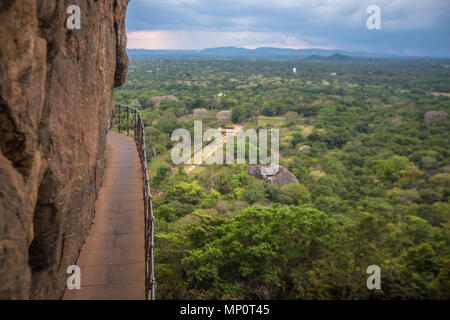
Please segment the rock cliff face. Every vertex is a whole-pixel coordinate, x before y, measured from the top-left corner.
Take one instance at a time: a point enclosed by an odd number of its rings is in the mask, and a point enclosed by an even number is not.
[[[61,299],[65,285],[67,266],[75,262],[94,215],[94,204],[101,181],[105,162],[104,153],[106,136],[113,104],[112,98],[113,88],[122,84],[127,71],[128,61],[125,50],[126,38],[124,23],[127,0],[0,0],[0,299]],[[81,8],[81,30],[66,29],[67,8],[75,4]]]

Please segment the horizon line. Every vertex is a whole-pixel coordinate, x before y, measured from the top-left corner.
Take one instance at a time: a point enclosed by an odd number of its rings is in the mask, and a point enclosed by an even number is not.
[[[425,56],[415,55],[411,55],[400,53],[369,52],[365,51],[353,51],[341,49],[324,49],[319,47],[303,48],[281,47],[264,46],[260,47],[251,48],[247,47],[231,46],[219,46],[217,47],[207,47],[200,49],[191,49],[173,48],[169,49],[165,48],[154,48],[150,49],[146,48],[126,48],[126,50],[134,50],[157,51],[183,51],[200,52],[204,50],[210,49],[231,48],[242,49],[252,51],[259,49],[267,49],[265,48],[273,49],[277,49],[299,51],[313,50],[334,51],[341,51],[341,52],[354,54],[357,53],[363,54],[384,56],[397,57],[423,58],[448,59],[450,59],[450,56],[438,55],[432,55]]]

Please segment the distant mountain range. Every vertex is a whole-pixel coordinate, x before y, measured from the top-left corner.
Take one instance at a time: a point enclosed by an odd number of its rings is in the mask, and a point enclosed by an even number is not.
[[[323,56],[329,56],[337,54],[353,57],[395,57],[396,55],[379,54],[375,53],[359,52],[350,52],[339,50],[313,49],[290,49],[284,48],[262,47],[254,49],[250,49],[233,47],[219,47],[217,48],[210,48],[199,51],[201,54],[208,55],[225,55],[234,56],[239,55],[243,56],[247,55],[254,56],[273,56],[296,57],[308,57],[312,55]]]
[[[417,60],[423,60],[423,58],[400,55],[362,52],[351,52],[340,50],[312,49],[294,49],[267,47],[262,47],[254,49],[249,49],[237,47],[218,47],[216,48],[209,48],[201,50],[157,50],[135,49],[128,49],[127,51],[130,58],[176,59],[206,59],[229,60],[233,59],[256,60],[296,60],[314,63],[370,63],[381,60],[395,61],[402,60],[404,64],[407,60],[417,64]]]
[[[263,57],[306,58],[312,56],[331,56],[337,54],[344,56],[353,57],[400,57],[397,55],[393,55],[362,52],[350,52],[339,50],[313,49],[289,49],[285,48],[263,47],[253,49],[249,49],[237,47],[219,47],[215,48],[209,48],[201,50],[158,50],[136,49],[128,49],[129,55],[133,57],[138,56],[168,56],[200,56],[209,57],[213,56],[218,57],[251,57],[258,58]]]
[[[328,56],[324,56],[318,55],[317,54],[311,55],[304,59],[305,61],[314,62],[322,62],[326,61],[331,62],[348,62],[353,61],[357,59],[357,57],[353,57],[346,55],[344,55],[339,53],[335,53],[333,54]]]

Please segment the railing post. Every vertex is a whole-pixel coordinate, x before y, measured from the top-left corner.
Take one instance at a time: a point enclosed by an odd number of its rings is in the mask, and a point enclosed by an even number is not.
[[[111,114],[110,127],[110,131],[113,128],[115,116],[115,104],[113,104],[112,112]]]
[[[128,107],[127,108],[127,136],[129,136],[130,122],[130,111]]]
[[[134,112],[135,116],[134,129],[135,140],[136,142],[137,134],[137,109],[135,109]]]
[[[150,270],[149,274],[150,278],[150,288],[151,292],[150,297],[151,300],[155,300],[156,282],[156,280],[154,274],[154,222],[155,220],[153,214],[152,197],[151,193],[149,196],[150,218],[150,228],[149,233],[150,233],[149,237],[150,245]]]
[[[143,189],[144,197],[144,228],[145,228],[144,232],[145,252],[145,284],[146,296],[146,300],[151,300],[151,297],[149,293],[149,289],[150,285],[148,280],[149,280],[148,276],[150,271],[150,263],[148,251],[149,247],[148,246],[149,233],[148,232],[148,213],[149,209],[148,202],[147,183],[144,175],[143,179],[144,181],[144,191]]]
[[[121,106],[120,104],[118,105],[119,109],[119,121],[118,128],[118,132],[121,133]]]

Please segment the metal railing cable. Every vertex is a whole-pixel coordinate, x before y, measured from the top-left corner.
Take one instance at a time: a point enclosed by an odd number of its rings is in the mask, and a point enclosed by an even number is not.
[[[150,186],[148,174],[146,149],[145,136],[145,129],[141,115],[137,109],[119,104],[115,104],[111,120],[110,129],[113,130],[116,126],[118,132],[121,133],[126,130],[126,135],[130,136],[130,129],[134,129],[134,137],[140,160],[143,176],[144,188],[143,186],[144,204],[145,230],[145,280],[146,300],[155,300],[156,280],[154,274],[154,227],[155,221],[153,213],[153,209],[152,196],[150,190]],[[118,120],[116,124],[116,108],[118,111]],[[134,121],[131,120],[131,114],[133,114]],[[124,127],[121,123],[125,120]],[[130,126],[131,121],[133,126]]]

